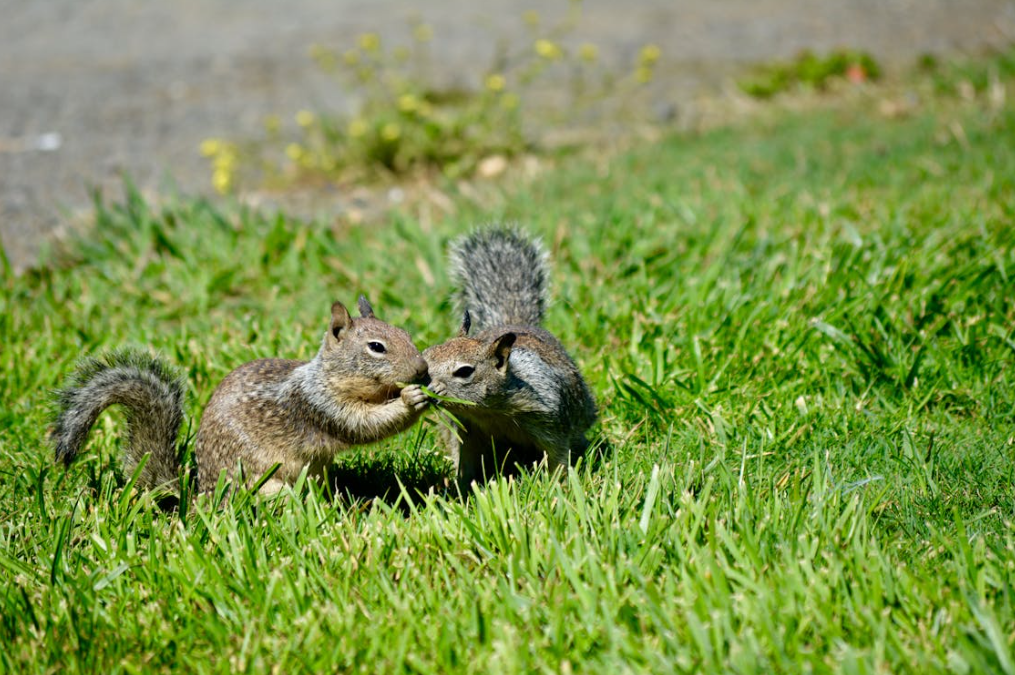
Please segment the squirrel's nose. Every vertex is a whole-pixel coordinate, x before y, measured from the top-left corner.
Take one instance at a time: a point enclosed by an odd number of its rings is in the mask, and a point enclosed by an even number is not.
[[[415,380],[419,381],[423,380],[427,377],[428,373],[428,364],[422,357],[418,357],[415,363]]]

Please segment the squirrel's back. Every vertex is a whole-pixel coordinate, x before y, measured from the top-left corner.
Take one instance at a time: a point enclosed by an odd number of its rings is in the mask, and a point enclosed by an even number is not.
[[[509,227],[494,227],[481,229],[453,243],[449,255],[451,272],[458,289],[458,301],[469,314],[474,327],[481,330],[495,326],[508,325],[541,326],[547,299],[548,267],[547,256],[539,240],[529,239],[517,230]]]

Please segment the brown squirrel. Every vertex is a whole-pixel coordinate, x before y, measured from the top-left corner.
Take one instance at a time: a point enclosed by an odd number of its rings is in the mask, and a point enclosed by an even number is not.
[[[278,469],[260,489],[269,494],[294,481],[306,466],[310,476],[320,479],[338,451],[376,441],[411,427],[428,405],[428,398],[419,383],[427,377],[427,365],[407,332],[375,318],[371,305],[362,295],[359,300],[360,317],[354,319],[340,302],[332,304],[330,324],[317,355],[310,362],[282,359],[262,359],[244,364],[227,375],[214,392],[204,412],[195,442],[198,490],[211,492],[223,470],[232,479],[238,466],[249,485],[278,463]],[[126,409],[128,440],[123,455],[124,472],[130,475],[145,454],[150,455],[137,481],[142,487],[177,486],[181,468],[177,443],[183,416],[185,381],[161,360],[138,350],[120,349],[100,359],[86,359],[79,367],[68,386],[58,393],[58,412],[52,433],[57,459],[69,464],[78,454],[99,414],[109,405],[120,404]]]
[[[482,229],[452,244],[449,259],[465,318],[457,337],[424,350],[431,378],[430,390],[437,396],[453,399],[439,402],[461,422],[461,429],[443,428],[444,447],[457,467],[458,487],[463,493],[472,482],[490,477],[515,464],[531,463],[545,458],[549,469],[565,467],[584,454],[589,444],[585,434],[596,420],[596,403],[576,364],[556,337],[541,327],[546,301],[547,257],[538,241],[528,239],[515,229],[498,227]],[[480,331],[470,336],[472,326]]]

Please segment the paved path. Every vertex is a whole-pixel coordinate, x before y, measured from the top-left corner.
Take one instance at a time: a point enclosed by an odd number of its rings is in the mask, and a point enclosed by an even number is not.
[[[303,107],[344,105],[340,92],[306,57],[309,44],[347,45],[361,31],[403,32],[409,18],[418,13],[436,29],[435,52],[451,77],[473,73],[470,63],[485,63],[494,35],[522,36],[521,11],[534,7],[562,10],[567,2],[435,0],[425,3],[394,0],[176,0],[163,3],[134,0],[0,0],[0,240],[17,267],[32,263],[45,236],[89,202],[89,186],[99,186],[112,195],[119,194],[120,174],[128,171],[143,188],[160,189],[172,184],[187,192],[207,191],[207,168],[195,149],[205,136],[256,136],[266,113],[290,114]],[[820,50],[843,46],[867,49],[886,61],[911,59],[922,53],[969,52],[1015,40],[1015,0],[658,0],[585,0],[581,36],[599,44],[603,54],[629,58],[648,40],[662,45],[675,98],[690,95],[739,64],[792,55],[804,47]]]

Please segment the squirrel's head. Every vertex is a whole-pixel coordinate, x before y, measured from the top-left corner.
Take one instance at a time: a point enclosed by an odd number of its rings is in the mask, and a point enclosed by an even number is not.
[[[329,328],[324,337],[320,353],[322,366],[327,377],[338,386],[365,399],[377,400],[397,397],[400,390],[399,384],[420,383],[427,381],[428,365],[406,331],[377,319],[369,302],[361,295],[358,304],[360,316],[353,318],[341,302],[333,302]]]
[[[509,358],[517,336],[515,332],[505,331],[491,335],[484,333],[478,338],[468,337],[469,317],[467,312],[459,336],[441,344],[430,347],[423,354],[429,366],[431,381],[439,385],[443,395],[481,405],[495,405],[495,399],[502,391],[510,376],[510,365]],[[453,403],[446,403],[446,407],[457,408]]]

